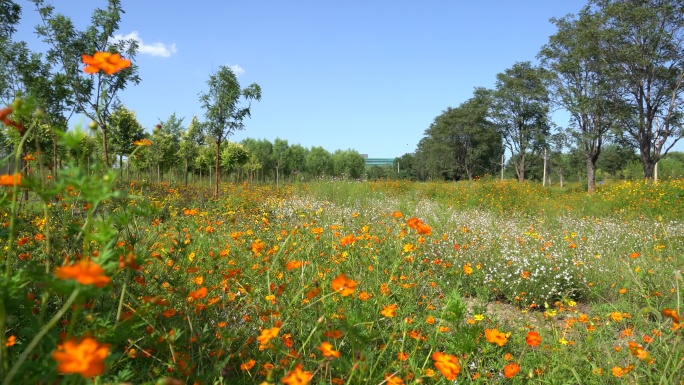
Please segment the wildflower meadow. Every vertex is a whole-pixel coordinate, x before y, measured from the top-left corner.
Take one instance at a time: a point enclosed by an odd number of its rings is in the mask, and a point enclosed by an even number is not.
[[[684,345],[681,321],[684,256],[684,181],[612,183],[599,188],[594,194],[525,182],[483,180],[456,183],[436,182],[324,180],[293,184],[223,183],[216,199],[213,186],[122,179],[116,169],[74,161],[50,173],[34,160],[43,155],[21,150],[35,125],[23,126],[21,117],[41,115],[27,99],[2,111],[3,124],[13,128],[18,148],[4,164],[14,165],[14,171],[0,176],[0,330],[0,379],[3,384],[435,384],[469,383],[610,384],[633,383],[684,384]],[[130,64],[116,55],[83,57],[87,73],[114,73]],[[79,130],[59,134],[58,141],[79,157]],[[139,140],[132,155],[149,150],[150,140]]]

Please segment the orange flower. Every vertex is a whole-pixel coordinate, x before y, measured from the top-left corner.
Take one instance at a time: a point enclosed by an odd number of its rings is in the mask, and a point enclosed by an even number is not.
[[[513,363],[506,365],[503,370],[505,378],[511,378],[517,374],[520,370],[520,366],[516,363]]]
[[[408,353],[404,352],[400,352],[399,354],[398,352],[397,358],[401,361],[406,361],[408,359],[409,355]]]
[[[460,368],[457,357],[439,352],[434,352],[431,358],[435,361],[434,366],[444,375],[447,380],[451,381],[455,380],[457,376],[460,372]]]
[[[338,339],[342,337],[343,335],[341,331],[339,330],[331,330],[330,331],[326,331],[323,335],[328,338]]]
[[[404,381],[398,376],[391,374],[385,374],[385,384],[390,385],[405,385]]]
[[[347,278],[345,274],[341,274],[331,282],[333,290],[340,293],[343,296],[347,296],[352,295],[355,289],[357,282]]]
[[[542,339],[538,333],[539,332],[533,331],[527,332],[526,341],[529,347],[535,347],[539,345],[540,344]]]
[[[124,59],[117,53],[103,52],[95,52],[94,56],[90,56],[85,54],[82,55],[82,62],[87,65],[84,69],[85,73],[94,74],[102,70],[108,75],[111,75],[119,71],[131,66],[131,61]]]
[[[256,339],[260,342],[261,346],[263,346],[267,345],[269,341],[273,338],[276,338],[279,332],[280,328],[278,327],[273,327],[273,328],[261,330],[261,335]]]
[[[260,240],[261,239],[257,239],[252,243],[251,248],[251,249],[254,254],[258,254],[262,252],[263,251],[265,247],[265,243]]]
[[[402,213],[398,211],[394,211],[392,214],[392,217],[397,218],[403,217],[403,214]]]
[[[140,139],[142,140],[137,140],[133,142],[133,145],[136,146],[140,147],[141,146],[147,147],[151,146],[152,142],[150,140],[146,139]],[[196,214],[196,211],[195,212]]]
[[[616,366],[612,368],[612,372],[613,376],[620,378],[621,377],[624,375],[624,372],[622,368],[618,366]]]
[[[290,385],[304,385],[309,383],[313,377],[313,373],[303,370],[301,364],[299,364],[282,379],[282,383]]]
[[[14,127],[21,133],[23,133],[23,128],[22,124],[15,121],[9,118],[9,115],[11,115],[13,111],[13,107],[8,107],[1,110],[0,111],[0,121],[1,121],[8,127]]]
[[[192,298],[193,299],[200,299],[206,297],[207,293],[207,288],[205,287],[201,287],[201,288],[191,292],[188,295],[188,299]]]
[[[93,285],[100,288],[108,285],[111,279],[104,274],[104,270],[96,263],[90,260],[80,260],[80,261],[70,266],[63,266],[56,269],[55,274],[59,279],[68,280],[75,280],[84,285]]]
[[[472,274],[473,270],[470,263],[466,263],[463,267],[463,270],[466,275],[468,275]]]
[[[21,185],[22,174],[18,173],[16,174],[12,174],[14,175],[8,174],[0,175],[0,186],[6,186],[11,187],[17,185]]]
[[[407,222],[407,225],[412,228],[416,230],[418,234],[429,235],[431,234],[432,227],[426,225],[419,219],[415,217],[411,217]]]
[[[90,378],[101,374],[105,369],[104,361],[108,354],[109,345],[99,343],[94,339],[90,337],[86,337],[79,342],[73,339],[68,340],[58,346],[57,350],[52,353],[52,358],[58,362],[57,370],[61,373],[76,373],[85,378]]]
[[[172,308],[170,309],[168,309],[162,312],[162,315],[167,318],[169,318],[173,316],[177,313],[177,310]]]
[[[344,237],[340,240],[340,244],[343,246],[350,245],[348,244],[352,244],[355,242],[355,238],[353,234],[351,234]]]
[[[323,356],[326,357],[334,357],[339,358],[340,356],[340,352],[335,350],[334,351],[333,345],[326,341],[322,343],[318,349],[321,351]]]
[[[666,308],[661,311],[663,316],[668,317],[672,319],[674,323],[680,323],[680,318],[678,314],[676,309],[670,309]]]
[[[250,360],[240,365],[240,369],[243,371],[249,371],[255,364],[256,363],[254,359],[250,359]]]
[[[370,294],[364,291],[365,292],[361,292],[358,297],[362,300],[365,301],[371,298]]]
[[[8,347],[15,345],[16,341],[16,336],[14,335],[12,335],[8,337],[6,343],[5,341],[5,346]]]
[[[298,268],[302,266],[303,262],[301,261],[289,261],[286,265],[286,269],[289,270],[297,269]]]
[[[499,332],[498,329],[485,329],[485,333],[487,341],[491,343],[494,343],[500,346],[504,346],[507,342],[507,338],[505,334],[506,333]]]
[[[389,305],[385,306],[381,312],[381,314],[385,316],[386,317],[391,318],[396,316],[396,311],[398,307],[396,304],[391,304],[393,305]]]

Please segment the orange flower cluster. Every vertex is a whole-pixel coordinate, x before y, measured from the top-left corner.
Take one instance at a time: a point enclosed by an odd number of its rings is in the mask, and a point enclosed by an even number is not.
[[[494,343],[500,346],[504,346],[507,342],[508,340],[505,333],[497,331],[499,330],[497,329],[485,329],[485,333],[487,341],[491,343]]]
[[[435,361],[434,366],[444,375],[446,379],[450,381],[454,381],[459,373],[461,369],[458,363],[458,358],[455,356],[438,352],[434,352],[431,358]]]
[[[421,220],[415,217],[411,217],[413,218],[408,219],[407,224],[410,227],[416,230],[418,234],[425,235],[430,235],[431,233],[432,228],[423,223]]]
[[[12,187],[16,185],[21,185],[22,174],[18,173],[16,174],[8,174],[0,175],[0,186],[3,186]]]
[[[93,74],[97,73],[101,70],[105,72],[108,76],[113,74],[131,66],[131,61],[124,59],[117,53],[103,52],[97,52],[92,56],[84,54],[82,56],[82,62],[87,65],[84,69],[85,73]]]
[[[104,274],[104,270],[96,263],[90,260],[81,260],[70,266],[63,266],[56,269],[55,274],[59,279],[68,280],[75,280],[84,285],[93,285],[100,288],[106,286],[110,283],[111,279]]]
[[[104,372],[105,368],[104,361],[108,354],[109,345],[99,343],[94,339],[90,337],[86,337],[79,341],[71,339],[58,346],[57,350],[52,353],[52,358],[58,362],[58,372],[67,374],[68,373],[80,374],[83,378],[90,378],[99,375]]]
[[[334,291],[339,292],[343,296],[348,296],[354,293],[357,282],[346,277],[345,274],[340,274],[339,276],[332,280],[331,284]]]

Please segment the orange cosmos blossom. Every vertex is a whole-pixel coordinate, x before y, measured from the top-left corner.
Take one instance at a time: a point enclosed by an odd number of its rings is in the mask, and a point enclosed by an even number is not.
[[[256,339],[260,342],[261,346],[263,346],[267,345],[270,340],[277,337],[279,333],[280,328],[278,327],[273,327],[273,328],[261,330],[261,335]]]
[[[333,279],[331,283],[333,290],[340,293],[340,295],[344,296],[348,296],[354,293],[357,282],[346,277],[345,274],[340,274],[337,278]]]
[[[140,147],[141,146],[147,147],[151,146],[152,142],[150,140],[146,139],[140,139],[142,140],[137,140],[133,142],[133,145],[136,146]]]
[[[355,242],[355,238],[354,235],[351,234],[344,237],[340,240],[340,244],[343,246],[350,245],[348,244],[352,244]]]
[[[12,187],[16,185],[21,185],[22,175],[19,173],[15,174],[8,174],[0,175],[0,186],[5,186]]]
[[[297,366],[284,377],[283,376],[282,383],[290,385],[304,385],[309,383],[313,377],[313,373],[306,371],[302,370],[302,364],[298,364]]]
[[[97,73],[101,70],[105,72],[108,76],[113,74],[131,66],[131,61],[124,59],[117,53],[103,52],[97,52],[92,56],[84,54],[82,56],[82,62],[87,65],[84,69],[85,73],[93,74]]]
[[[540,344],[542,339],[538,332],[535,331],[531,331],[527,333],[526,340],[527,345],[531,347],[535,347],[539,345]]]
[[[513,363],[506,365],[503,370],[505,378],[511,378],[517,374],[520,370],[520,366],[516,363]]]
[[[435,362],[434,361],[434,366],[444,375],[447,380],[451,381],[455,380],[461,369],[458,363],[458,357],[438,352],[433,353],[432,358]]]
[[[425,224],[419,219],[415,217],[411,218],[407,220],[407,225],[412,228],[416,230],[418,234],[426,235],[430,235],[431,233],[432,228],[429,226]]]
[[[506,336],[505,333],[499,332],[498,329],[485,329],[485,333],[487,341],[491,343],[494,343],[500,346],[504,346],[507,342],[508,341]]]
[[[388,318],[391,318],[396,316],[396,311],[398,307],[395,303],[391,305],[386,305],[381,312],[381,314]]]
[[[74,373],[79,374],[85,378],[90,378],[98,375],[104,372],[105,368],[104,361],[108,354],[109,345],[99,343],[94,339],[90,337],[86,337],[79,341],[71,339],[58,346],[57,350],[52,353],[53,359],[58,362],[57,370],[61,373]]]
[[[191,292],[188,295],[188,299],[192,298],[193,299],[201,299],[207,296],[207,288],[205,287],[201,287],[201,288]]]
[[[55,274],[59,279],[68,280],[75,280],[84,285],[93,285],[100,288],[106,286],[110,283],[111,279],[104,274],[104,270],[96,263],[90,260],[81,260],[70,266],[63,266],[56,269]]]
[[[334,357],[339,358],[341,353],[338,351],[334,350],[334,349],[333,345],[326,341],[322,343],[318,349],[319,349],[324,357]]]

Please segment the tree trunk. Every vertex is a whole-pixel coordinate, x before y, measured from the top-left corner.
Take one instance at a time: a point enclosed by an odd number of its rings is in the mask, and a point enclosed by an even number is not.
[[[157,171],[158,183],[161,183],[161,172],[160,163],[158,163],[157,166]]]
[[[124,179],[123,178],[123,154],[120,154],[120,161],[119,165],[120,171],[120,180]]]
[[[215,179],[214,194],[214,198],[217,199],[218,198],[219,190],[219,169],[220,151],[220,147],[221,141],[217,141],[216,143],[217,147],[217,152],[215,162]]]
[[[586,154],[587,181],[588,193],[595,193],[595,163],[592,156],[590,154]]]
[[[653,159],[649,157],[649,158],[642,156],[642,161],[644,173],[644,176],[646,180],[653,180],[654,174],[655,162],[653,162]]]
[[[186,157],[185,162],[184,172],[185,186],[189,185],[188,184],[188,160]]]
[[[105,164],[106,167],[109,167],[109,157],[107,145],[107,128],[105,123],[101,121],[100,127],[101,127],[103,143],[103,152]]]

